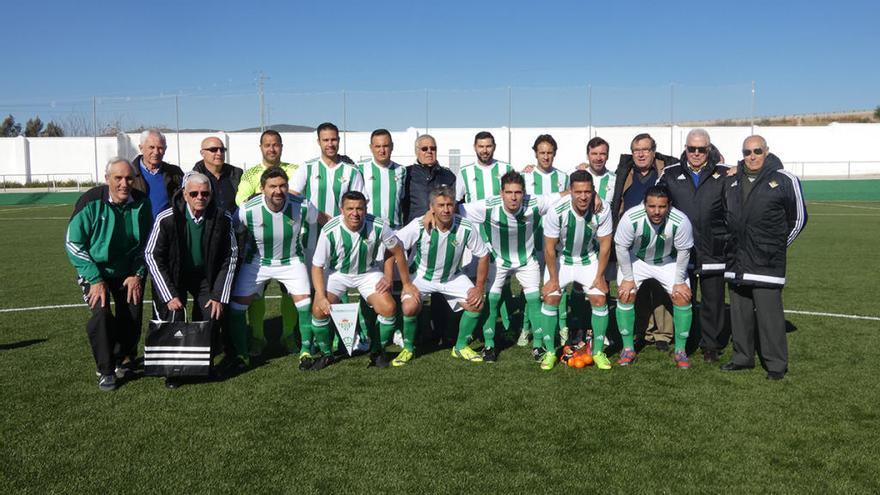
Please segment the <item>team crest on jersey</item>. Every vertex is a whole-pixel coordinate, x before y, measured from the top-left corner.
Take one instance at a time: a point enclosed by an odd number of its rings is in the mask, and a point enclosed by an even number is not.
[[[452,245],[456,247],[458,247],[460,243],[458,239],[452,239],[451,242]]]
[[[769,183],[769,185],[771,188],[775,188],[779,185],[777,181],[773,180],[772,179]]]

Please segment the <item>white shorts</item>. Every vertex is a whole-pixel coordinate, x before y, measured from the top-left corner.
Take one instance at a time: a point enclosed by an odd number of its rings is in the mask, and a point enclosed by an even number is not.
[[[309,295],[311,291],[310,279],[306,265],[294,259],[290,265],[272,266],[262,266],[257,263],[250,263],[243,266],[236,277],[232,295],[236,297],[244,297],[260,293],[267,282],[274,279],[283,284],[290,295]]]
[[[538,292],[541,278],[540,268],[536,260],[533,257],[526,265],[516,268],[505,268],[498,266],[497,262],[490,264],[488,277],[489,289],[489,293],[500,294],[505,283],[510,275],[515,274],[517,279],[522,287],[524,294]]]
[[[559,285],[561,292],[565,290],[567,286],[574,282],[581,284],[586,290],[587,293],[593,295],[605,295],[602,291],[594,287],[590,287],[593,283],[597,274],[598,263],[594,263],[589,265],[572,265],[560,264],[557,260]],[[544,271],[544,280],[545,285],[549,280],[549,271]]]
[[[325,271],[325,281],[326,293],[332,294],[338,298],[350,288],[356,288],[361,296],[365,300],[376,292],[376,284],[383,278],[384,274],[378,268],[373,268],[365,273],[357,275],[346,274],[336,271],[329,272]]]
[[[676,263],[673,262],[662,265],[651,265],[639,259],[635,259],[632,263],[633,277],[637,290],[643,281],[650,279],[656,280],[663,286],[667,293],[671,294],[675,283]],[[623,280],[623,275],[618,267],[617,278],[618,287]],[[690,281],[686,278],[683,283],[690,287]]]
[[[465,274],[462,273],[445,283],[433,281],[427,281],[417,276],[413,278],[413,282],[423,296],[427,294],[438,293],[442,294],[452,310],[456,312],[463,310],[463,305],[467,297],[467,292],[475,286]]]

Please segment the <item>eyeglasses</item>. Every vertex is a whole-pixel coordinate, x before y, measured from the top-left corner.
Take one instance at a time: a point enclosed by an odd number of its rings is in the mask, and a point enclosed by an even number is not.
[[[427,152],[431,151],[432,152],[436,152],[437,148],[436,146],[425,146],[418,148],[423,152]]]
[[[187,193],[191,198],[202,197],[207,198],[211,196],[211,193],[208,191],[191,191]]]
[[[686,146],[687,152],[692,153],[706,154],[708,150],[708,146]]]
[[[743,149],[742,151],[743,157],[747,157],[751,155],[753,153],[757,156],[763,155],[764,151],[762,148],[758,148],[751,150],[747,149]]]
[[[219,152],[224,153],[228,150],[224,147],[210,147],[208,148],[203,148],[202,151],[207,151],[211,153],[215,153]]]

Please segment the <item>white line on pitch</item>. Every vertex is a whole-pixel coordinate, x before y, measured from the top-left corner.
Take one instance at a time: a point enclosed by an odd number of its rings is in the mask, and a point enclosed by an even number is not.
[[[820,202],[812,201],[811,204],[815,204],[825,206],[842,207],[858,209],[876,210],[880,210],[880,207],[876,207],[859,205],[853,205],[834,203]]]
[[[806,311],[792,310],[783,310],[787,313],[803,315],[832,317],[836,318],[855,319],[859,320],[880,321],[880,317],[869,316],[853,315],[819,312]]]
[[[21,221],[54,220],[68,220],[70,217],[14,217],[12,218],[0,218],[0,221],[4,220],[7,221],[13,221],[17,220]],[[846,215],[849,216],[874,216],[872,215]]]
[[[33,209],[43,209],[61,206],[68,206],[68,204],[55,204],[51,205],[47,205],[30,207],[23,207],[19,208],[15,207],[9,208],[0,208],[0,213],[4,213],[15,212]]]
[[[870,217],[877,218],[877,214],[857,213],[808,213],[808,217],[819,216],[829,216],[850,217]]]

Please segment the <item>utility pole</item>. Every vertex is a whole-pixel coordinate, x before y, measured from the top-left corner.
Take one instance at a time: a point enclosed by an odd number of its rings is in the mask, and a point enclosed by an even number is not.
[[[754,125],[755,105],[755,101],[756,91],[755,82],[753,79],[751,89],[751,110],[750,115],[751,133],[753,136],[755,132],[754,129]]]
[[[265,97],[264,88],[264,84],[265,80],[269,79],[262,71],[258,71],[258,84],[260,119],[260,128],[261,132],[265,131],[266,124]]]

